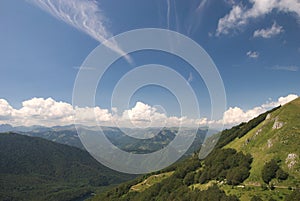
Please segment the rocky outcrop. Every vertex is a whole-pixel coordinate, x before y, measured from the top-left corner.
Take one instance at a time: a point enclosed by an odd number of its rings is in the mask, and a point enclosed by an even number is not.
[[[267,115],[265,120],[269,120],[271,118],[271,114],[269,114]]]
[[[278,119],[278,116],[277,118],[276,116],[275,121],[272,127],[273,130],[282,128],[284,124],[284,122],[280,122]]]
[[[268,148],[271,148],[273,145],[272,140],[270,138],[267,143]]]
[[[294,153],[290,153],[290,155],[289,153],[285,161],[285,162],[287,165],[289,169],[293,168],[297,162],[298,155]]]

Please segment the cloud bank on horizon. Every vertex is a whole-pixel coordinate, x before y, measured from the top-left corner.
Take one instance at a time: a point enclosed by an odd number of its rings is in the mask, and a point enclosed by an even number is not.
[[[167,114],[158,111],[156,107],[151,106],[138,101],[134,107],[117,114],[117,108],[112,108],[111,111],[99,107],[89,108],[82,108],[74,107],[70,104],[65,102],[56,101],[51,98],[34,98],[24,101],[20,109],[15,109],[4,99],[0,99],[0,124],[10,124],[14,126],[25,126],[38,125],[45,126],[68,125],[74,123],[76,110],[79,110],[82,115],[80,115],[80,119],[77,119],[76,122],[84,125],[91,126],[90,122],[95,118],[100,125],[107,126],[136,127],[140,128],[149,127],[160,127],[185,126],[189,127],[204,126],[208,126],[215,129],[222,128],[224,123],[224,127],[229,127],[249,120],[268,110],[280,105],[283,105],[299,97],[297,96],[299,95],[291,94],[274,101],[267,102],[261,105],[245,111],[238,107],[231,107],[223,114],[223,119],[217,120],[209,120],[208,118],[194,119],[186,117],[167,116]],[[95,115],[91,117],[91,110]]]
[[[29,2],[33,3],[56,18],[66,23],[87,34],[107,47],[120,55],[124,56],[128,62],[132,63],[131,57],[124,52],[117,42],[112,39],[111,38],[111,42],[106,40],[112,37],[112,35],[105,26],[105,21],[107,21],[103,13],[99,7],[98,2],[94,0],[87,1],[83,0],[74,0],[70,1],[62,0],[29,0]],[[102,42],[107,41],[104,43]]]

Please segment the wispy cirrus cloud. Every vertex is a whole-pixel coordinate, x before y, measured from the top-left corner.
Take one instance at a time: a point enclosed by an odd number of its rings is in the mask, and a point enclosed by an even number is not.
[[[218,26],[216,32],[217,36],[221,35],[225,35],[235,31],[248,24],[251,19],[254,19],[259,17],[263,17],[275,10],[286,13],[292,13],[299,18],[300,16],[300,2],[297,0],[247,0],[252,6],[251,8],[245,7],[241,3],[233,5],[231,11],[226,15],[218,21]]]
[[[275,66],[270,69],[275,70],[289,71],[296,72],[300,70],[300,67],[292,65],[288,66]]]
[[[171,5],[170,0],[167,0],[167,27],[169,30],[170,26],[170,17]]]
[[[91,37],[103,44],[107,47],[121,55],[125,57],[128,62],[132,62],[131,58],[123,51],[116,41],[112,40],[111,42],[102,43],[112,36],[112,35],[107,29],[104,24],[106,20],[104,15],[99,6],[97,1],[93,0],[28,0],[31,2],[58,19],[66,23],[87,34]]]
[[[272,27],[265,29],[255,30],[253,36],[254,37],[270,38],[279,34],[283,32],[284,32],[284,30],[282,26],[277,25],[277,24],[275,21],[272,26]]]
[[[208,1],[209,0],[202,0],[199,4],[197,8],[197,12],[201,12],[204,8]]]

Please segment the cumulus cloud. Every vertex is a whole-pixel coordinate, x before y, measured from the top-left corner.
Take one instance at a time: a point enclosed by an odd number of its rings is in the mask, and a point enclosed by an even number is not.
[[[126,110],[123,112],[122,119],[119,119],[119,121],[123,121],[126,120],[132,123],[133,125],[134,126],[138,127],[153,126],[157,126],[157,122],[161,125],[165,124],[166,122],[167,117],[165,114],[157,112],[156,108],[149,105],[141,102],[137,102],[135,106],[131,109],[130,110]]]
[[[299,97],[295,94],[291,94],[284,97],[280,97],[277,101],[273,101],[265,103],[261,105],[245,111],[242,109],[238,107],[231,107],[224,113],[223,120],[224,125],[231,126],[236,125],[242,122],[246,122],[271,109],[281,105],[284,105],[289,102]],[[219,122],[211,122],[214,123],[221,123]]]
[[[272,27],[265,29],[255,30],[253,36],[254,37],[270,38],[279,34],[283,32],[284,32],[284,30],[282,26],[277,25],[277,24],[275,21],[272,26]]]
[[[112,108],[111,112],[107,109],[103,109],[97,106],[95,107],[74,107],[68,103],[60,101],[56,101],[51,98],[43,99],[45,98],[33,98],[22,102],[22,106],[19,110],[14,108],[5,100],[0,98],[0,124],[10,124],[14,126],[27,126],[36,125],[47,126],[66,125],[73,124],[76,117],[76,123],[89,126],[94,126],[95,119],[100,125],[107,126],[112,126],[137,127],[141,128],[148,127],[155,127],[188,126],[207,125],[207,118],[199,119],[190,119],[186,117],[167,116],[164,112],[159,112],[157,108],[141,102],[137,102],[133,108],[123,111],[121,115],[117,115],[117,108]]]
[[[55,126],[59,121],[61,125],[69,124],[73,119],[74,111],[72,105],[64,102],[58,102],[50,98],[45,99],[41,98],[32,98],[32,99],[24,101],[20,109],[14,109],[13,122],[12,124],[23,125],[44,125]]]
[[[279,97],[277,101],[273,101],[263,104],[262,107],[267,108],[271,108],[276,107],[280,105],[282,106],[290,102],[291,101],[296,100],[294,99],[298,98],[298,95],[294,94],[290,94],[284,97]]]
[[[113,115],[106,109],[101,109],[100,107],[96,107],[92,108],[90,107],[80,108],[76,107],[75,110],[78,115],[76,115],[76,122],[76,123],[86,125],[93,125],[90,123],[96,121],[102,124],[106,124],[107,122],[111,122],[113,119]],[[75,118],[73,115],[72,117],[72,122],[73,120],[74,122]],[[91,115],[92,114],[94,115]]]
[[[132,62],[130,57],[124,53],[124,52],[114,40],[111,42],[106,41],[106,40],[112,36],[110,32],[105,28],[104,22],[107,21],[104,16],[102,11],[99,8],[98,2],[94,0],[28,0],[31,2],[58,19],[66,23],[87,34],[93,38],[101,43],[105,41],[107,42],[103,43],[103,44],[112,50],[125,57],[127,61]]]
[[[218,36],[221,34],[229,34],[229,31],[235,27],[236,28],[241,26],[242,25],[246,24],[246,22],[242,17],[244,11],[242,7],[238,5],[237,6],[233,6],[233,7],[229,14],[219,20],[217,29],[216,34]]]
[[[246,111],[245,111],[238,107],[230,107],[224,114],[223,118],[224,124],[233,125],[238,123],[247,121],[265,111],[264,110],[262,107],[256,107],[250,110]]]
[[[124,111],[121,118],[117,118],[118,123],[116,123],[120,126],[126,126],[130,125],[134,127],[144,128],[147,127],[174,127],[185,126],[189,127],[202,126],[206,126],[207,124],[207,120],[206,118],[196,119],[189,118],[185,116],[180,117],[174,116],[167,116],[167,114],[158,111],[157,107],[146,104],[141,102],[137,102],[135,106],[133,108]]]
[[[222,128],[224,123],[226,128],[240,123],[248,121],[253,118],[264,112],[280,105],[283,105],[299,97],[293,93],[287,96],[278,98],[278,100],[265,103],[261,105],[245,111],[241,108],[237,107],[231,107],[226,111],[225,111],[222,119],[218,120],[209,120],[206,118],[194,119],[186,117],[168,116],[164,112],[159,112],[157,108],[141,102],[137,102],[133,108],[123,111],[121,115],[113,114],[118,111],[114,107],[111,112],[107,109],[103,109],[99,107],[94,107],[74,108],[71,104],[49,98],[45,99],[41,98],[34,98],[23,102],[21,109],[14,109],[5,99],[0,99],[0,124],[10,124],[14,126],[27,126],[36,125],[47,126],[66,125],[73,124],[76,116],[76,123],[89,126],[94,126],[95,119],[100,125],[107,126],[136,127],[140,128],[151,127],[172,127],[183,126],[187,127],[204,126],[208,126],[211,128]],[[80,115],[75,115],[78,111]]]
[[[259,53],[255,51],[249,51],[245,54],[250,58],[254,58],[254,59],[259,57]]]
[[[13,111],[13,109],[6,100],[2,99],[0,99],[0,121],[2,120],[6,120],[11,118]]]
[[[273,11],[276,11],[295,14],[299,19],[300,15],[300,2],[297,0],[249,0],[249,2],[252,6],[250,9],[240,4],[233,6],[230,12],[218,21],[218,26],[216,32],[217,37],[222,34],[228,34],[233,31],[235,31],[239,29],[245,25],[249,23],[250,20],[260,17],[264,17],[265,15],[269,14]]]
[[[81,114],[78,120],[78,122],[83,124],[87,124],[95,118],[100,122],[107,122],[112,120],[112,116],[107,109],[102,109],[98,107],[92,108],[75,108],[70,104],[65,102],[59,101],[55,101],[54,99],[50,98],[45,99],[41,98],[32,98],[32,99],[24,101],[20,109],[14,109],[6,100],[0,99],[0,123],[8,123],[17,126],[22,125],[26,126],[37,125],[47,126],[64,125],[73,124],[75,116],[75,111],[79,110]],[[89,115],[93,112],[94,116]]]

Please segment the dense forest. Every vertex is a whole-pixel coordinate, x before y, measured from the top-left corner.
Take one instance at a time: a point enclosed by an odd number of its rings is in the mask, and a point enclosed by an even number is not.
[[[106,167],[100,164],[85,151],[78,148],[60,144],[39,138],[25,136],[13,133],[2,133],[0,137],[0,200],[69,200],[104,188],[109,185],[120,183],[134,178],[136,176],[121,173],[113,171]]]

